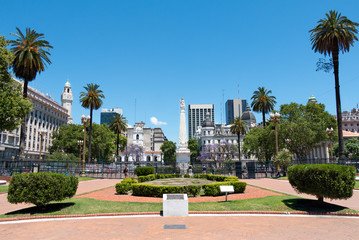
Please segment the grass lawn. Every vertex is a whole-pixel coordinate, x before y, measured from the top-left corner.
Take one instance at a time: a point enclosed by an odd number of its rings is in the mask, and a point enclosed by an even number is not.
[[[8,190],[8,185],[0,185],[0,193],[7,192]]]
[[[281,177],[277,178],[276,177],[272,177],[272,179],[284,180],[288,180],[288,178],[286,175],[285,177]]]
[[[359,189],[359,181],[356,181],[354,189]]]
[[[359,213],[359,211],[351,210],[340,206],[327,203],[320,204],[315,200],[304,199],[289,195],[287,196],[270,196],[262,198],[242,200],[238,200],[226,202],[213,202],[189,203],[189,211],[288,211],[329,212],[354,212]],[[31,207],[26,209],[12,212],[4,215],[0,215],[0,218],[47,215],[61,215],[84,214],[107,213],[132,212],[158,212],[162,210],[162,203],[141,203],[127,202],[105,201],[98,200],[87,198],[77,198],[73,199],[69,199],[60,203],[53,203],[44,208]]]
[[[78,177],[78,178],[79,181],[83,181],[92,180],[96,178],[88,177]]]

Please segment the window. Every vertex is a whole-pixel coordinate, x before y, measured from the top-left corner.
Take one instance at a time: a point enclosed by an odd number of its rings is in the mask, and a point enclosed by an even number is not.
[[[136,140],[139,140],[139,135],[137,133],[136,138]]]

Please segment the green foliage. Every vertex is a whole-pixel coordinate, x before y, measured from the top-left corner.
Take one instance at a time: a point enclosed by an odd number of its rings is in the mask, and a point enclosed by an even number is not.
[[[239,181],[238,177],[234,176],[230,176],[232,177],[227,177],[223,180],[226,181],[231,181],[231,182],[235,181]]]
[[[143,176],[139,176],[138,178],[138,182],[140,183],[150,181],[152,181],[156,179],[156,175],[154,174],[149,174],[151,175]]]
[[[196,159],[199,153],[199,144],[197,140],[192,138],[188,140],[188,149],[190,150],[191,154],[190,158],[191,162],[194,162]]]
[[[78,140],[83,140],[84,135],[83,131],[84,127],[81,125],[70,124],[68,125],[62,125],[58,131],[53,132],[52,138],[53,142],[51,147],[49,149],[50,153],[56,152],[73,153],[77,157],[79,157],[79,149]],[[106,162],[110,161],[112,156],[115,149],[115,135],[109,128],[106,124],[99,125],[95,123],[93,125],[92,140],[91,144],[92,148],[93,157],[102,160],[102,159]],[[86,153],[88,150],[88,133],[86,136]]]
[[[359,158],[359,140],[356,138],[351,138],[344,143],[344,153],[346,157]],[[335,143],[333,147],[333,149],[334,155],[338,157],[339,155],[339,148],[338,143]]]
[[[60,152],[57,151],[46,157],[46,160],[53,161],[69,161],[78,162],[80,161],[79,157],[78,157],[71,153],[68,153]]]
[[[232,185],[235,193],[242,193],[244,192],[246,187],[246,183],[245,182],[235,181],[227,181],[223,182],[219,182],[208,184],[204,184],[202,187],[204,191],[204,194],[208,196],[217,196],[225,194],[220,191],[220,186],[228,186]]]
[[[279,165],[281,168],[286,169],[291,165],[292,158],[292,154],[286,149],[282,149],[275,158],[273,162],[275,165]]]
[[[197,185],[189,185],[184,187],[185,189],[185,191],[187,194],[192,196],[195,197],[198,195],[199,195],[199,194],[201,190],[201,186]]]
[[[127,125],[128,123],[125,117],[121,114],[116,114],[111,120],[110,127],[111,131],[112,131],[117,135],[116,142],[116,154],[119,154],[119,148],[123,151],[127,144],[127,141],[127,140],[128,139],[121,135],[121,133],[126,131],[127,129]],[[120,141],[120,140],[120,135],[122,138],[122,141]],[[124,141],[124,137],[126,140],[126,141]],[[121,144],[121,147],[118,146]],[[125,142],[125,145],[124,143]]]
[[[290,183],[295,190],[300,193],[305,193],[309,194],[314,195],[320,199],[326,198],[335,199],[346,199],[350,198],[353,194],[353,190],[355,182],[356,171],[354,167],[348,166],[335,165],[327,164],[314,164],[310,165],[300,165],[292,166],[288,168],[288,178]]]
[[[29,114],[31,110],[32,106],[30,101],[22,97],[22,90],[21,85],[13,79],[8,71],[9,66],[10,66],[14,56],[11,51],[6,48],[8,43],[3,36],[0,36],[0,100],[0,132],[5,130],[10,131],[18,128],[25,116]]]
[[[175,154],[176,150],[176,144],[174,142],[170,141],[165,141],[160,148],[162,151],[164,156],[164,161],[165,165],[168,165],[176,163],[176,158]]]
[[[124,178],[121,183],[118,183],[115,185],[116,191],[119,194],[126,194],[132,189],[132,185],[137,183],[137,181],[133,178]]]
[[[251,106],[255,112],[262,112],[263,122],[263,126],[267,125],[266,124],[265,118],[265,114],[270,112],[273,111],[274,107],[276,103],[276,97],[269,95],[273,92],[270,90],[265,89],[265,87],[259,87],[258,90],[254,91],[253,95],[251,98],[252,101]]]
[[[159,186],[147,184],[139,183],[138,184],[134,184],[132,185],[132,189],[133,195],[138,196],[157,197],[162,197],[164,193],[165,194],[178,193],[185,193],[185,187],[181,186]]]
[[[19,174],[12,176],[8,192],[8,201],[15,204],[20,203],[32,203],[38,206],[43,206],[47,204],[52,201],[61,201],[67,198],[71,198],[75,195],[78,185],[78,179],[73,176],[68,176],[64,174],[52,173],[47,173],[42,172],[36,173]]]
[[[133,184],[138,182],[134,179],[136,178],[130,177],[132,178],[127,178],[123,179],[121,183],[124,183],[132,185]]]
[[[149,174],[151,175],[143,176],[139,176],[138,178],[138,182],[140,183],[144,182],[151,181],[158,179],[175,178],[180,178],[182,177],[181,174]]]
[[[152,174],[154,174],[154,168],[152,167],[139,167],[135,168],[135,173],[138,177],[141,176],[146,176]]]

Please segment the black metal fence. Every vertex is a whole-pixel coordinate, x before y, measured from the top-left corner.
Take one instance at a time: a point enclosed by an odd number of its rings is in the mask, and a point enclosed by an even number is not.
[[[219,163],[209,162],[200,162],[192,164],[192,173],[195,174],[207,173],[214,174],[232,176],[237,176],[240,178],[257,178],[274,177],[277,172],[276,166],[274,165],[272,161],[264,162],[244,160],[240,162]],[[82,163],[78,162],[54,161],[22,160],[0,159],[0,176],[10,176],[17,173],[40,172],[53,172],[66,174],[80,176],[82,172]],[[86,163],[84,170],[86,176],[97,178],[124,178],[123,171],[126,164],[128,168],[128,177],[135,177],[135,168],[141,166],[153,166],[156,174],[161,174],[180,173],[180,169],[174,165],[164,165],[159,162],[143,162],[139,163],[127,162],[120,162],[116,163]],[[304,164],[322,164],[327,163],[354,166],[359,174],[359,159],[301,159],[299,160],[293,160],[291,165]],[[285,176],[285,169],[281,169],[281,174]],[[189,173],[189,168],[186,172]]]

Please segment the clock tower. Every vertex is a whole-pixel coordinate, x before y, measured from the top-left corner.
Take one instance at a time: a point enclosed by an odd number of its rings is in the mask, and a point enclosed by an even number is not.
[[[71,113],[72,109],[73,95],[71,90],[71,86],[68,80],[67,79],[66,85],[65,83],[63,94],[62,92],[61,99],[62,105],[64,108],[68,110],[68,115],[69,115],[67,123],[70,124],[72,124],[73,123]]]

